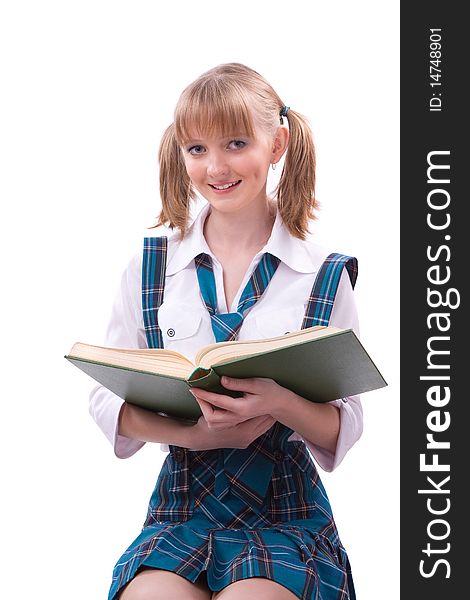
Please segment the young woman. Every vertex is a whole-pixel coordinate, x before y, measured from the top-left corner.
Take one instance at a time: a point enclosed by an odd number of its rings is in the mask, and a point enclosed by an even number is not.
[[[159,153],[162,210],[156,237],[145,239],[143,255],[135,256],[126,268],[108,329],[105,345],[125,347],[163,347],[176,350],[192,359],[200,347],[212,342],[270,337],[319,324],[359,330],[352,289],[358,272],[356,259],[327,251],[307,238],[309,221],[314,218],[315,155],[311,131],[304,117],[287,106],[263,77],[244,65],[233,63],[218,66],[202,75],[184,90],[175,109],[174,121],[163,135]],[[143,529],[116,564],[109,599],[131,600],[181,598],[199,600],[265,599],[344,600],[355,598],[349,562],[338,535],[327,496],[311,455],[324,470],[333,470],[362,433],[362,415],[359,397],[344,398],[325,404],[313,404],[269,379],[222,379],[224,388],[244,393],[239,398],[192,389],[203,415],[194,426],[127,404],[100,385],[92,391],[90,411],[114,446],[117,456],[125,459],[147,442],[161,443],[168,454],[151,497]],[[267,195],[268,168],[274,168],[285,154],[284,168],[273,196]],[[188,215],[197,191],[207,202],[191,224]]]

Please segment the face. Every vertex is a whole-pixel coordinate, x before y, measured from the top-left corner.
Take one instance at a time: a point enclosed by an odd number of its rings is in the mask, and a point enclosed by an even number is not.
[[[193,185],[202,196],[217,210],[228,212],[237,211],[255,202],[266,203],[266,183],[269,166],[277,157],[275,140],[259,129],[255,129],[255,137],[240,134],[227,137],[200,137],[202,133],[189,140],[182,148],[186,168]]]

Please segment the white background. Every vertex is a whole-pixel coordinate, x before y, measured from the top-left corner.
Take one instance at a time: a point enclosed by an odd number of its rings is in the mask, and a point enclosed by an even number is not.
[[[359,600],[397,600],[399,583],[398,286],[399,238],[398,89],[398,2],[245,1],[153,2],[92,0],[26,2],[3,2],[0,14],[1,97],[2,303],[2,407],[1,411],[2,503],[2,596],[10,598],[105,599],[115,559],[140,530],[149,496],[164,455],[150,444],[128,461],[115,459],[110,445],[87,413],[91,381],[62,358],[76,340],[100,344],[121,273],[159,211],[156,152],[163,129],[172,121],[172,110],[181,90],[201,73],[220,62],[244,62],[266,76],[287,104],[310,118],[318,154],[318,197],[323,207],[314,229],[318,241],[359,258],[357,294],[362,340],[389,383],[389,388],[364,395],[365,433],[337,470],[322,477],[330,496],[340,534],[352,564]]]

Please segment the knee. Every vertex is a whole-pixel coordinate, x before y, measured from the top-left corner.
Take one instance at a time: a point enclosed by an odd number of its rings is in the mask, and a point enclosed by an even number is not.
[[[213,595],[213,600],[251,600],[255,598],[258,600],[297,600],[297,596],[286,588],[278,583],[268,579],[260,577],[254,577],[234,582]]]
[[[158,588],[155,581],[156,577],[152,575],[150,571],[145,570],[137,574],[123,589],[123,590],[119,596],[119,600],[157,600]]]
[[[119,596],[119,600],[168,600],[171,598],[184,598],[190,600],[209,600],[211,596],[208,590],[206,591],[188,581],[182,577],[171,572],[157,569],[145,569],[136,575],[125,587]]]

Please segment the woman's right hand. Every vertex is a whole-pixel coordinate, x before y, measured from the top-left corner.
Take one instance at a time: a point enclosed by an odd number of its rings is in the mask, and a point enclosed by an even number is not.
[[[202,415],[196,424],[191,426],[187,426],[185,434],[185,443],[182,445],[190,450],[198,451],[223,448],[236,448],[243,449],[248,447],[252,442],[271,428],[276,420],[269,415],[263,415],[246,420],[235,425],[224,429],[219,429],[209,428],[207,422]]]

